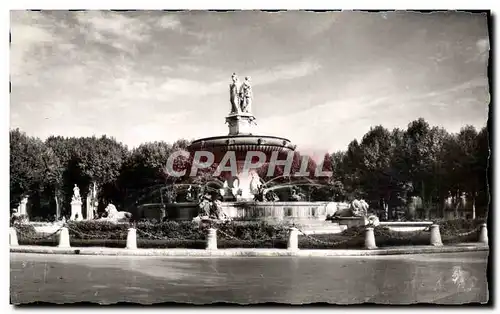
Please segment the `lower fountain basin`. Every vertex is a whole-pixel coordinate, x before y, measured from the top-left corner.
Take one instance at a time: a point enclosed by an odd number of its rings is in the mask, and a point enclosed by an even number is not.
[[[336,203],[326,202],[222,202],[223,211],[230,217],[234,219],[254,221],[264,221],[270,223],[282,223],[286,222],[295,223],[306,223],[316,221],[324,221],[328,215],[333,215],[337,209]],[[168,220],[183,221],[190,221],[199,214],[199,208],[197,203],[171,203],[165,205],[165,212]],[[153,210],[155,204],[148,204],[148,210],[139,212],[139,218],[154,219],[158,219],[156,212],[161,212],[162,205],[157,203],[157,210]]]

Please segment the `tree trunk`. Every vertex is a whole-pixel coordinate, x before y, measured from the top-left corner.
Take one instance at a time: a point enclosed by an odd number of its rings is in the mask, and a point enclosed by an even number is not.
[[[422,190],[421,192],[422,204],[424,215],[424,219],[427,219],[427,213],[428,211],[426,207],[425,189],[425,185],[424,180],[421,180],[421,186]]]
[[[473,195],[472,204],[472,219],[476,219],[476,211],[475,202],[476,198],[476,194],[474,191]]]
[[[54,198],[56,205],[56,215],[55,219],[56,221],[59,220],[60,216],[61,216],[60,207],[59,199],[57,195],[58,195],[58,190],[56,190],[56,192],[54,196]]]

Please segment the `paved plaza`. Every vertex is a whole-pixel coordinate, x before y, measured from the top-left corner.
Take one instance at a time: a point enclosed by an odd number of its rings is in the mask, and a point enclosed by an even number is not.
[[[11,303],[18,303],[40,301],[62,303],[85,301],[109,304],[126,301],[147,304],[162,302],[173,302],[203,304],[218,302],[226,302],[243,304],[269,302],[300,304],[318,302],[349,304],[367,302],[391,304],[407,304],[417,302],[451,303],[488,302],[488,290],[486,274],[488,252],[469,252],[462,253],[426,254],[389,256],[316,258],[312,257],[226,258],[221,257],[203,258],[112,256],[49,255],[35,254],[11,253]]]

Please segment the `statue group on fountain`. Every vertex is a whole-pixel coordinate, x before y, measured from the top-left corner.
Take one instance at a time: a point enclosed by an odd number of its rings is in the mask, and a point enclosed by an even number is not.
[[[369,204],[363,199],[359,200],[355,198],[351,203],[341,209],[337,203],[337,209],[332,218],[345,217],[360,217],[364,218],[366,224],[371,224],[377,226],[380,224],[379,219],[375,214],[370,214],[368,210],[369,210]]]
[[[252,87],[250,81],[250,77],[245,77],[245,81],[241,84],[238,77],[234,72],[232,78],[232,82],[230,85],[230,96],[231,110],[231,114],[251,113],[252,99],[253,98]]]
[[[192,220],[197,221],[211,219],[223,221],[231,221],[230,217],[225,213],[219,195],[215,194],[211,195],[208,193],[206,193],[199,204],[199,215]]]

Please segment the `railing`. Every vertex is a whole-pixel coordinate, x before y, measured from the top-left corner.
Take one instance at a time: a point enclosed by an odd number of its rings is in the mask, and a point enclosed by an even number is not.
[[[307,234],[295,226],[289,228],[287,250],[298,250],[299,246],[298,235],[301,234],[308,239],[323,244],[330,246],[336,246],[364,236],[364,248],[369,250],[377,248],[375,233],[373,225],[367,225],[345,239],[338,241],[325,241]],[[47,239],[57,235],[58,237],[58,247],[63,248],[67,248],[71,247],[70,242],[69,229],[78,234],[83,238],[92,236],[72,228],[65,224],[56,231],[50,234],[42,236],[32,236],[24,233],[22,237],[37,240]],[[152,234],[142,230],[132,227],[128,229],[126,244],[126,249],[137,249],[137,231],[151,238],[160,240],[168,238]],[[206,250],[217,250],[217,232],[225,238],[241,240],[221,230],[217,230],[211,226],[207,231],[206,246]],[[434,246],[441,246],[443,245],[438,224],[431,224],[423,230],[419,231],[419,234],[425,234],[429,233],[429,240],[428,244]],[[478,238],[478,242],[488,245],[487,225],[484,223],[472,230],[454,235],[453,237],[457,238],[470,235],[479,231]],[[16,227],[10,227],[10,246],[19,246]],[[396,235],[385,232],[383,228],[379,228],[380,235],[385,235],[393,238]],[[400,239],[410,238],[416,236],[414,234],[407,236],[399,236]]]

